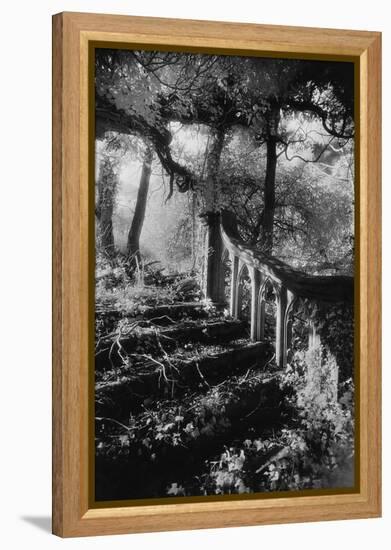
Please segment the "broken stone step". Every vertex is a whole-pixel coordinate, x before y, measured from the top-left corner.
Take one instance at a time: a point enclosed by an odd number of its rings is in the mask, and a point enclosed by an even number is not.
[[[190,321],[164,328],[136,328],[132,333],[116,340],[111,337],[103,338],[96,352],[95,361],[95,367],[97,372],[109,370],[115,367],[120,367],[124,362],[124,356],[143,350],[146,354],[156,353],[159,357],[162,353],[161,345],[166,352],[171,352],[180,344],[192,342],[208,343],[217,342],[225,342],[246,336],[247,324],[239,320],[219,320],[200,322]]]
[[[161,334],[167,338],[170,338],[179,342],[197,342],[224,341],[238,338],[246,334],[247,325],[248,324],[240,320],[226,320],[208,321],[202,324],[198,324],[179,326],[175,326],[162,330]]]
[[[132,314],[125,310],[119,310],[115,309],[105,310],[98,309],[96,312],[96,316],[100,318],[105,317],[116,319],[128,318],[133,319],[142,319],[140,318],[150,319],[155,318],[163,324],[170,324],[171,321],[163,318],[167,316],[174,320],[178,320],[185,316],[189,316],[191,318],[206,318],[210,315],[210,311],[206,306],[204,302],[178,302],[174,304],[168,304],[156,306],[144,306],[142,311],[135,312],[137,314]]]
[[[120,320],[125,319],[142,322],[144,320],[148,320],[158,326],[170,326],[179,320],[190,319],[207,319],[217,313],[206,307],[205,302],[176,302],[178,303],[156,306],[145,306],[140,310],[133,314],[125,310],[109,309],[105,310],[101,309],[96,310],[95,315],[96,319],[100,322],[102,331],[107,334],[115,330],[116,325]]]
[[[155,323],[162,326],[172,324],[170,319],[176,321],[187,317],[191,319],[206,319],[211,314],[203,302],[184,302],[182,303],[177,303],[170,305],[163,305],[147,309],[143,313],[143,318],[150,320],[154,320]]]
[[[207,353],[208,348],[203,348],[203,355],[186,359],[174,354],[160,361],[164,369],[153,359],[146,359],[145,364],[136,371],[123,374],[119,379],[111,381],[104,381],[96,383],[96,411],[101,416],[107,416],[121,420],[127,419],[132,411],[140,410],[146,400],[153,402],[155,399],[178,397],[191,390],[203,392],[213,385],[218,384],[233,375],[240,373],[257,364],[261,368],[271,357],[271,345],[265,342],[247,343],[240,342],[236,345],[231,343],[231,348],[217,353]]]
[[[241,390],[240,383],[236,392],[229,394],[220,407],[222,414],[214,409],[204,411],[202,404],[209,399],[215,399],[212,388],[206,395],[201,395],[187,404],[184,400],[181,415],[173,418],[169,414],[165,415],[164,408],[160,413],[164,425],[157,443],[143,415],[136,417],[133,425],[141,426],[129,440],[125,422],[123,426],[113,424],[111,420],[99,417],[96,424],[97,444],[96,474],[109,483],[99,485],[101,492],[98,499],[162,497],[166,495],[167,486],[182,479],[190,479],[203,469],[206,459],[217,454],[223,447],[252,434],[256,428],[257,433],[280,426],[282,420],[280,404],[282,397],[278,382],[278,373],[266,373],[256,383]],[[181,443],[175,444],[171,438],[165,436],[171,432],[179,434]],[[189,435],[188,430],[189,425],[196,431],[196,435]]]

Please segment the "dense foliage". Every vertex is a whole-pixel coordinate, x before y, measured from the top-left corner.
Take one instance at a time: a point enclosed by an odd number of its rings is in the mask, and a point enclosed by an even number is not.
[[[322,361],[323,350],[318,349],[310,352],[297,354],[292,363],[281,377],[280,384],[286,394],[286,403],[289,403],[290,411],[288,426],[268,436],[245,440],[230,448],[226,447],[220,456],[209,462],[210,470],[204,477],[205,490],[207,494],[302,490],[307,489],[352,486],[354,473],[354,426],[353,387],[351,378],[340,387],[342,394],[338,402],[336,398],[337,387],[329,382],[335,377],[336,361],[328,352]]]

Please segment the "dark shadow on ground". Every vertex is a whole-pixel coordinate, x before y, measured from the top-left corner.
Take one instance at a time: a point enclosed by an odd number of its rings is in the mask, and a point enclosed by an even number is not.
[[[21,519],[28,523],[29,523],[39,529],[48,533],[52,533],[52,524],[51,517],[47,516],[21,516]]]

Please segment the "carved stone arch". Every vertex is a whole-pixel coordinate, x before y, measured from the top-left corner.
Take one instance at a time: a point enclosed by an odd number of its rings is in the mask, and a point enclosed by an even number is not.
[[[268,283],[272,286],[272,287],[277,299],[279,292],[279,288],[278,286],[272,278],[268,275],[264,276],[263,281],[260,288],[259,293],[259,301],[263,300],[262,299],[263,293]]]
[[[306,342],[310,336],[311,328],[310,321],[306,316],[298,315],[299,308],[303,305],[304,298],[302,296],[290,294],[294,297],[289,300],[289,290],[288,292],[288,303],[285,318],[285,322],[287,338],[288,360],[292,358],[293,353],[298,350],[294,345],[293,335],[297,337],[299,342]]]
[[[299,302],[300,298],[292,293],[292,292],[288,290],[288,296],[287,305],[286,309],[284,322],[287,323],[288,321],[289,316],[292,311],[297,303]]]
[[[262,274],[260,270],[256,267],[252,266],[250,271],[251,285],[251,317],[250,336],[252,341],[258,341],[258,330],[259,308],[259,294],[260,288],[262,281]]]
[[[295,306],[299,301],[300,298],[295,295],[290,291],[288,289],[287,296],[287,305],[284,317],[284,336],[285,340],[284,345],[286,356],[286,361],[289,362],[292,357],[292,351],[291,347],[292,339],[292,325],[293,321],[290,319],[290,315],[293,310]]]
[[[278,291],[275,283],[270,276],[266,276],[261,285],[259,290],[258,297],[258,303],[257,326],[257,340],[262,340],[265,338],[266,316],[266,303],[267,301],[264,296],[264,292],[269,284],[275,295],[275,307],[277,307]],[[275,321],[276,324],[276,318]]]
[[[239,264],[239,260],[238,256],[231,252],[230,251],[231,267],[231,277],[230,300],[230,315],[234,318],[238,318],[238,286]]]
[[[221,259],[222,263],[226,262],[229,257],[230,259],[230,253],[227,247],[225,246],[224,245],[221,255]]]
[[[242,275],[244,270],[247,270],[249,277],[250,275],[250,271],[248,265],[243,261],[239,259],[239,266],[238,275],[238,279],[240,279]]]
[[[237,279],[237,311],[238,317],[242,318],[244,316],[250,319],[251,311],[251,304],[247,316],[243,309],[244,293],[245,285],[245,281],[244,277],[247,276],[251,284],[252,278],[250,268],[245,262],[239,260],[239,267]],[[250,296],[247,296],[247,299],[250,300]],[[247,305],[245,307],[247,310]]]
[[[274,281],[272,281],[272,286],[273,286],[276,297],[277,304],[280,301],[282,293],[284,288],[282,284],[283,283],[278,283]]]

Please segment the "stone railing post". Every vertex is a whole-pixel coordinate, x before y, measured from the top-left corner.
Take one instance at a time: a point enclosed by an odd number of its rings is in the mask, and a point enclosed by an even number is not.
[[[259,294],[261,281],[261,277],[260,273],[257,268],[252,267],[250,271],[252,293],[251,294],[251,327],[250,334],[251,340],[256,341],[258,340],[258,331],[259,305]]]
[[[205,297],[211,300],[213,304],[221,305],[225,302],[224,281],[224,267],[222,259],[224,245],[221,237],[220,226],[220,214],[217,212],[207,212],[201,216],[206,227],[205,246],[205,262],[203,288]]]
[[[265,334],[265,302],[262,298],[262,296],[259,296],[258,300],[259,304],[258,309],[257,332],[257,340],[260,341],[264,340]]]
[[[314,321],[311,320],[309,324],[309,332],[308,347],[310,351],[311,351],[317,348],[320,344],[320,336],[316,329],[316,325],[315,325]]]
[[[287,292],[287,304],[285,316],[285,329],[284,334],[285,342],[284,346],[286,351],[286,362],[291,359],[292,349],[291,351],[292,341],[292,325],[293,321],[289,319],[289,314],[291,310],[292,312],[293,303],[295,300],[295,296],[289,289]],[[289,356],[288,349],[290,354]]]
[[[286,365],[287,360],[286,337],[286,314],[288,299],[287,293],[287,289],[283,286],[281,286],[277,298],[277,309],[276,332],[276,362],[279,368],[283,369]]]
[[[256,336],[256,340],[261,342],[264,338],[265,334],[265,302],[263,299],[262,292],[264,288],[265,278],[264,274],[260,270],[259,272],[260,279],[259,284],[259,289],[257,299],[257,315]]]
[[[235,293],[236,291],[236,318],[241,318],[242,300],[243,296],[240,290],[241,277],[244,264],[243,264],[242,260],[239,259],[238,264],[238,274],[236,278]]]
[[[230,293],[231,291],[230,302],[230,315],[234,318],[238,318],[238,286],[237,281],[238,283],[239,260],[237,256],[230,254],[231,266],[231,286]]]

